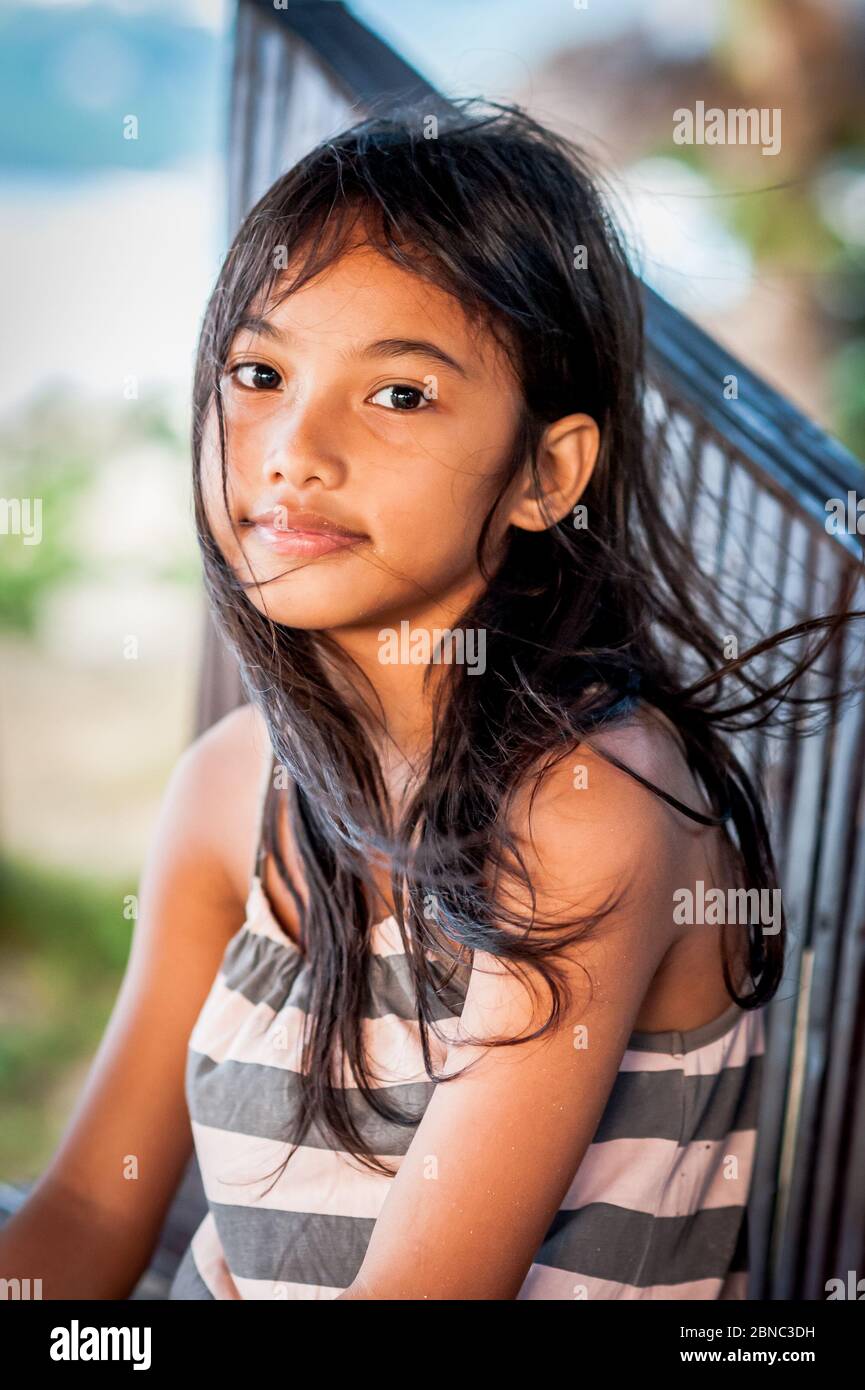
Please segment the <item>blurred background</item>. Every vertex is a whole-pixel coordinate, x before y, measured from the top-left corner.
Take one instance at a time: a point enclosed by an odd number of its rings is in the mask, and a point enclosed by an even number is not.
[[[26,1182],[42,1170],[73,1107],[117,992],[133,927],[128,912],[166,779],[191,735],[204,614],[192,517],[188,438],[192,371],[199,321],[229,239],[224,171],[233,10],[230,0],[183,0],[87,4],[34,0],[0,12],[0,267],[4,305],[0,381],[0,497],[42,498],[42,539],[37,546],[0,532],[0,1182]],[[646,280],[859,456],[865,456],[865,9],[861,0],[534,0],[365,0],[349,7],[445,93],[519,101],[546,123],[583,142],[604,165],[635,262]],[[671,114],[700,100],[709,108],[781,108],[781,152],[767,156],[758,145],[676,145]]]

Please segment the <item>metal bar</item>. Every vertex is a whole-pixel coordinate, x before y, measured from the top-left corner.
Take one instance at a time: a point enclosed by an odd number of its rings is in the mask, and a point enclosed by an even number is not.
[[[827,1017],[831,1007],[832,984],[836,960],[818,921],[818,883],[826,847],[826,810],[830,793],[836,725],[834,719],[806,739],[797,792],[797,814],[794,820],[795,850],[790,859],[787,883],[792,896],[788,904],[791,920],[801,938],[802,961],[800,1007],[797,1012],[779,1186],[783,1197],[779,1230],[775,1232],[776,1270],[780,1298],[798,1298],[808,1277],[804,1246],[805,1229],[815,1189],[816,1151],[820,1138],[823,1087],[827,1069]],[[842,552],[828,545],[826,534],[812,539],[812,554],[817,576],[835,575]],[[806,685],[814,694],[826,683],[823,675],[811,670],[806,677]]]
[[[288,0],[277,9],[272,0],[243,0],[276,24],[281,24],[312,46],[318,58],[329,67],[337,80],[344,84],[358,102],[368,106],[390,99],[428,96],[440,105],[443,100],[431,83],[362,23],[338,0]]]
[[[720,435],[800,503],[804,510],[825,528],[826,502],[830,497],[846,497],[848,490],[865,497],[865,466],[838,441],[823,432],[799,410],[648,286],[643,284],[648,352],[667,383],[695,407]],[[738,379],[738,399],[725,399],[721,387],[724,377],[733,374]],[[861,543],[844,532],[835,538],[861,560]]]
[[[865,781],[865,703],[860,701],[843,709],[834,727],[831,756],[832,782],[825,818],[825,839],[813,917],[822,938],[819,949],[827,978],[824,996],[826,1047],[826,1074],[821,1096],[820,1141],[815,1156],[815,1178],[806,1231],[804,1297],[823,1298],[826,1280],[837,1273],[839,1175],[843,1175],[848,1161],[850,1123],[849,1088],[857,1066],[856,1042],[862,1043],[862,1026],[857,1027],[857,1014],[862,1009],[862,943],[851,930],[845,932],[853,897],[857,826],[850,809],[860,805]],[[839,664],[835,685],[847,687],[859,672],[861,654],[853,632],[848,627],[843,660]],[[865,1229],[861,1230],[860,1256],[865,1256]]]

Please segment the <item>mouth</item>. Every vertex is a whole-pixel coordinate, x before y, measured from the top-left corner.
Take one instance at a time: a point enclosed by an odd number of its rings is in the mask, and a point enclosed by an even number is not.
[[[351,549],[368,538],[362,533],[354,532],[326,518],[313,513],[290,512],[286,507],[275,507],[254,517],[247,523],[256,539],[272,553],[303,558],[315,558],[332,552]]]

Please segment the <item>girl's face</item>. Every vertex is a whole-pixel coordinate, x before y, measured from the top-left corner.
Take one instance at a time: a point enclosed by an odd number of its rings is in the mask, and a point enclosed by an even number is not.
[[[492,333],[474,330],[453,297],[395,264],[363,241],[354,243],[328,270],[283,301],[270,315],[241,327],[230,348],[222,381],[229,515],[223,504],[217,416],[211,403],[202,444],[201,482],[210,525],[220,549],[241,580],[261,583],[247,590],[252,603],[280,624],[313,630],[392,625],[400,621],[455,621],[484,583],[475,565],[476,542],[517,427],[521,405],[520,388]],[[488,560],[494,563],[511,517],[505,504],[489,538]]]

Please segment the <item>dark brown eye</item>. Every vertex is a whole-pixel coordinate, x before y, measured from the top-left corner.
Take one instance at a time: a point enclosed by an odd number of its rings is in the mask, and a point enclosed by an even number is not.
[[[279,384],[280,380],[279,372],[263,363],[248,362],[239,364],[232,369],[230,375],[236,378],[242,386],[252,390],[272,390]]]
[[[386,386],[378,390],[370,399],[374,402],[382,405],[389,409],[408,411],[427,408],[429,403],[422,389],[403,383]],[[380,402],[376,399],[380,396],[388,398]]]

